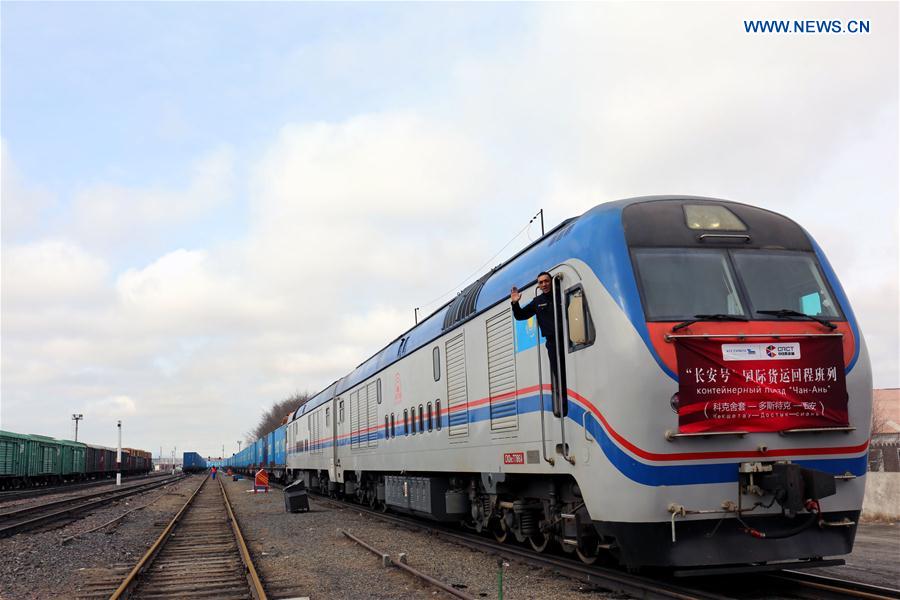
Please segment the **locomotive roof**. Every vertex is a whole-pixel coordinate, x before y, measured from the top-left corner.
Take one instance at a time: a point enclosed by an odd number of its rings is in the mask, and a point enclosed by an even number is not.
[[[723,199],[682,195],[656,195],[617,200],[598,205],[579,216],[564,221],[515,255],[491,270],[476,282],[459,293],[457,298],[471,290],[474,295],[473,311],[466,317],[451,324],[458,325],[506,299],[512,286],[524,288],[534,283],[538,272],[548,270],[570,258],[578,258],[607,275],[601,278],[626,313],[635,319],[642,308],[635,302],[636,294],[625,288],[635,284],[622,279],[621,274],[630,271],[630,263],[626,265],[627,257],[610,251],[611,246],[625,247],[626,241],[622,213],[628,207],[639,204],[679,207],[686,201],[725,205],[757,224],[759,233],[771,227],[774,231],[770,238],[789,230],[796,246],[811,247],[805,233],[796,223],[778,213]],[[295,419],[355,386],[405,356],[430,343],[446,331],[445,317],[455,299],[449,301],[419,323],[399,336],[348,374],[317,394],[294,413]],[[658,232],[673,221],[669,213],[660,218],[655,218],[643,229]],[[652,211],[637,209],[644,220],[656,210],[655,206]],[[803,236],[803,245],[796,232]]]

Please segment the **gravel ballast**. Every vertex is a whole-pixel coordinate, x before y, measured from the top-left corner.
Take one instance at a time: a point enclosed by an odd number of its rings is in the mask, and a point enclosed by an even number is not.
[[[112,574],[130,569],[151,544],[200,482],[200,477],[192,477],[180,482],[133,496],[95,510],[89,515],[67,525],[46,531],[23,533],[0,540],[0,597],[4,600],[64,598],[75,598],[83,596],[92,581],[108,580]],[[97,527],[135,508],[152,503],[145,508],[133,511],[121,520],[95,531],[82,534],[63,545],[62,540]]]
[[[408,565],[477,598],[498,598],[498,570],[497,557],[463,547],[422,532],[384,522],[349,508],[337,508],[331,503],[310,496],[310,512],[285,513],[282,491],[273,488],[269,493],[252,493],[252,482],[245,479],[236,482],[226,479],[226,487],[238,520],[270,598],[307,597],[311,599],[356,600],[360,598],[394,600],[454,597],[394,567],[383,567],[379,558],[340,533],[345,530],[397,560],[401,553],[407,553]],[[593,590],[590,586],[556,575],[550,571],[512,562],[505,567],[503,598],[507,600],[528,599],[614,598],[619,596]]]
[[[253,494],[250,480],[223,481],[270,598],[370,599],[448,598],[452,596],[394,567],[383,567],[379,558],[341,534],[344,529],[395,559],[406,552],[409,565],[476,598],[498,598],[498,569],[496,556],[473,550],[410,527],[383,522],[352,507],[338,508],[332,503],[310,495],[311,512],[291,514],[285,512],[282,491],[273,488],[268,494]],[[196,477],[122,500],[67,525],[46,531],[25,533],[0,540],[0,599],[107,598],[201,482],[201,477]],[[895,587],[897,579],[896,525],[874,524],[859,527],[856,547],[846,567],[827,569],[828,574]],[[504,569],[504,599],[623,598],[542,569],[511,561]],[[129,511],[134,511],[115,523],[90,531]],[[65,546],[61,540],[77,535]]]

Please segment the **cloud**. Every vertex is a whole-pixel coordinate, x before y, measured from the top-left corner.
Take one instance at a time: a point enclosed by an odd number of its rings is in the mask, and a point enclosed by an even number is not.
[[[77,191],[70,209],[72,223],[65,226],[75,232],[79,239],[95,244],[108,245],[139,242],[163,228],[185,223],[207,214],[231,200],[234,193],[234,153],[229,147],[221,147],[198,159],[190,168],[190,179],[183,189],[170,189],[156,186],[132,187],[103,181]]]
[[[348,339],[358,340],[360,343],[385,345],[411,326],[413,325],[415,315],[406,310],[400,310],[396,307],[376,306],[364,312],[346,315],[340,326],[340,333]]]
[[[90,402],[86,404],[86,411],[96,414],[102,414],[111,417],[125,417],[137,414],[138,410],[138,406],[136,401],[127,395],[117,395]]]
[[[116,291],[124,314],[134,320],[136,328],[150,327],[157,332],[164,331],[171,335],[190,335],[196,333],[224,332],[236,328],[243,331],[247,324],[266,317],[270,312],[279,308],[279,299],[262,297],[244,285],[238,272],[229,269],[219,270],[219,266],[207,251],[178,249],[165,255],[142,269],[130,269],[119,276],[116,282]]]
[[[278,138],[257,166],[254,189],[260,192],[256,197],[257,215],[263,227],[276,227],[286,216],[293,224],[325,224],[338,229],[337,224],[368,222],[375,218],[378,224],[391,228],[428,219],[446,219],[458,221],[460,213],[477,201],[485,183],[486,161],[479,146],[443,123],[409,113],[361,115],[340,123],[289,124],[283,128]]]
[[[76,244],[63,240],[45,240],[32,243],[5,247],[2,257],[2,296],[6,310],[25,305],[32,309],[36,306],[61,305],[102,299],[109,271],[106,262],[101,258],[86,251]]]
[[[355,117],[344,122],[286,126],[254,166],[252,183],[254,216],[248,238],[241,243],[243,268],[260,288],[275,296],[296,298],[294,318],[302,322],[314,311],[321,311],[314,320],[338,327],[346,315],[370,311],[372,302],[397,311],[401,302],[412,310],[414,298],[424,299],[448,283],[435,275],[435,266],[454,276],[485,255],[484,241],[478,230],[478,207],[488,193],[487,162],[478,144],[441,123],[412,114],[376,114]]]
[[[8,148],[6,140],[0,141],[0,167],[3,171],[0,175],[0,205],[2,205],[2,232],[0,236],[4,245],[26,240],[42,229],[49,210],[54,207],[55,198],[49,191],[39,186],[31,185],[26,183]]]

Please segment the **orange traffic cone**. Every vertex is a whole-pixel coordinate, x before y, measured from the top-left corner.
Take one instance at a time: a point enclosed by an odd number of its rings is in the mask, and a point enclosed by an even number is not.
[[[269,477],[267,473],[264,468],[260,468],[255,475],[254,488],[254,493],[264,488],[265,493],[268,493],[269,489]]]

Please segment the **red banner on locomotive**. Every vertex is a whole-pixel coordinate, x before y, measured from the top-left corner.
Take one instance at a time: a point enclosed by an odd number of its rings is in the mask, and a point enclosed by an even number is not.
[[[768,432],[802,428],[840,427],[848,425],[847,397],[841,340],[839,336],[801,337],[756,343],[740,343],[700,337],[678,337],[675,341],[679,380],[679,430],[683,433],[735,431]]]

